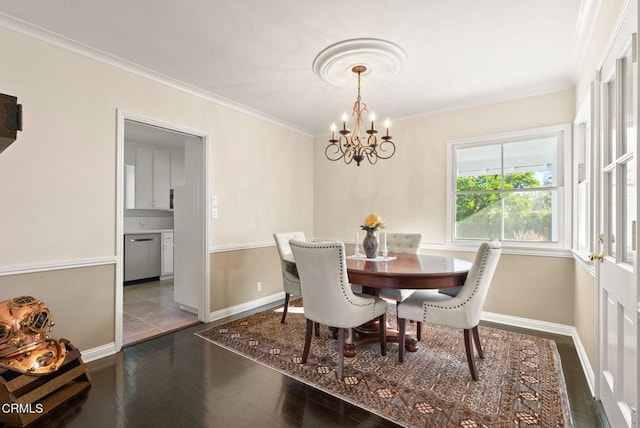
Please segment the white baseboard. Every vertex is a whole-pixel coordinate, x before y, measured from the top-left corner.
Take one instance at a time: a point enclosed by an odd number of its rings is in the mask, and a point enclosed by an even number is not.
[[[115,354],[116,352],[115,341],[104,345],[86,350],[81,352],[82,360],[86,363]]]
[[[482,310],[481,319],[486,321],[534,330],[569,336],[573,336],[574,327],[567,325],[543,321],[519,317],[495,313],[483,311]]]
[[[576,329],[574,327],[574,333],[572,336],[576,349],[577,353],[591,393],[592,397],[596,397],[595,390],[595,374],[593,370],[579,335]]]
[[[261,306],[273,303],[284,299],[286,294],[282,291],[277,293],[258,299],[222,309],[210,313],[209,317],[209,321],[215,321],[223,318],[241,313],[245,311],[251,310]]]
[[[539,331],[568,336],[572,338],[575,347],[592,396],[595,396],[595,378],[593,370],[583,345],[576,328],[573,326],[512,316],[482,311],[481,319],[490,322]]]

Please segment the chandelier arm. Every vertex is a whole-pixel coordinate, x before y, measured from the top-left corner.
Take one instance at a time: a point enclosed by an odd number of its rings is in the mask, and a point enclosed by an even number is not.
[[[331,140],[331,142],[325,149],[325,155],[329,160],[333,161],[337,161],[341,159],[345,156],[345,152],[342,148],[341,141],[343,137],[341,135],[339,140]],[[333,149],[332,153],[329,149]]]
[[[345,152],[343,156],[343,159],[344,163],[348,165],[349,164],[354,160],[354,151],[350,150],[346,152]]]
[[[394,143],[389,139],[384,139],[378,146],[379,150],[380,151],[376,150],[376,154],[378,158],[383,159],[388,159],[394,155],[396,150],[396,147]],[[387,155],[383,155],[384,152],[391,152]],[[389,147],[386,145],[390,145],[390,147]],[[386,149],[385,146],[387,146],[388,147]]]
[[[365,152],[368,162],[373,165],[377,163],[378,157],[376,149],[377,147],[377,139],[375,135],[370,135],[367,140],[367,146],[365,146]]]

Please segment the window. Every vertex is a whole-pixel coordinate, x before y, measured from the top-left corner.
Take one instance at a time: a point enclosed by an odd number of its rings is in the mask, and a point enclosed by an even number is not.
[[[574,168],[573,172],[574,202],[573,218],[574,232],[573,248],[579,256],[586,260],[591,252],[593,223],[592,222],[592,162],[591,152],[592,148],[591,109],[592,99],[590,90],[583,101],[574,121],[574,146],[573,150]]]
[[[508,244],[544,245],[563,246],[565,226],[563,216],[565,205],[563,187],[565,181],[563,164],[565,141],[569,136],[569,125],[524,131],[452,143],[450,154],[451,187],[450,200],[452,240],[457,241],[499,239]]]

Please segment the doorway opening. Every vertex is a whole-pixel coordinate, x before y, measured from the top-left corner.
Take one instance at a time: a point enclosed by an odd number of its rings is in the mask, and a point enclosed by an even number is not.
[[[118,112],[118,175],[116,305],[116,349],[201,322],[207,322],[209,310],[209,266],[207,244],[206,200],[207,166],[205,161],[207,150],[205,133],[122,112]]]

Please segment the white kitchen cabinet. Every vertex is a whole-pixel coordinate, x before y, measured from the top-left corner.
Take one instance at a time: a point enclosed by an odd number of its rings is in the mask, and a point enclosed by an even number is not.
[[[172,166],[172,152],[150,148],[145,146],[135,146],[135,199],[135,209],[159,209],[166,210],[170,209],[170,192],[172,176],[171,174]],[[182,174],[184,177],[184,160],[182,166]]]
[[[173,232],[166,232],[161,234],[162,247],[161,250],[161,278],[169,277],[173,275],[174,271],[174,253]]]
[[[153,153],[153,187],[153,196],[154,208],[161,209],[169,209],[170,195],[170,152],[161,150],[154,150]]]
[[[174,188],[178,186],[185,186],[185,158],[184,153],[171,152],[170,157],[170,187]]]
[[[135,173],[135,208],[140,209],[147,209],[154,208],[154,185],[153,181],[154,167],[154,150],[150,148],[142,146],[136,146]]]

